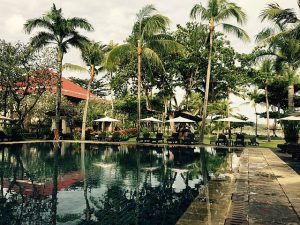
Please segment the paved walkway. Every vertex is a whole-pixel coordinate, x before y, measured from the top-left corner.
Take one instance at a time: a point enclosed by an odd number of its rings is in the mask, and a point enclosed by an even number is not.
[[[194,225],[207,224],[211,225],[220,224],[235,225],[243,224],[264,225],[271,225],[269,224],[280,225],[284,224],[293,225],[300,224],[300,176],[275,154],[269,149],[256,148],[254,149],[245,149],[240,159],[240,163],[239,168],[236,172],[233,179],[227,179],[221,182],[211,180],[208,186],[196,199],[177,223],[177,225]]]

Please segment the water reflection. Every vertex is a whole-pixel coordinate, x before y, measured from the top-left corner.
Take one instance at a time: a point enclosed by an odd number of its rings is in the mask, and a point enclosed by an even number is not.
[[[205,191],[208,197],[208,190],[205,185],[210,179],[219,176],[220,171],[227,172],[231,170],[235,158],[234,153],[229,154],[225,151],[210,149],[167,147],[162,148],[152,147],[90,145],[62,143],[64,145],[46,144],[0,145],[1,169],[0,173],[1,183],[0,216],[3,224],[97,224],[105,225],[118,224],[127,225],[136,224],[163,224],[170,225],[175,223],[200,191]]]

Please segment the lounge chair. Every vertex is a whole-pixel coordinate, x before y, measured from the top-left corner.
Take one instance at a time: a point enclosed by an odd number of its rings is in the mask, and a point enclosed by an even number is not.
[[[143,133],[143,136],[142,137],[138,137],[136,138],[137,142],[141,142],[139,141],[146,142],[150,142],[151,141],[150,134],[151,133]]]
[[[163,133],[156,133],[156,137],[154,138],[150,138],[150,141],[151,143],[154,142],[158,143],[160,141],[164,142],[164,140]]]
[[[250,141],[248,144],[252,146],[259,146],[259,144],[256,139],[256,137],[252,137],[251,136]]]
[[[218,137],[217,142],[216,140],[216,145],[221,145],[219,144],[226,145],[226,147],[229,143],[228,139],[227,139],[226,135],[222,134],[221,133]]]
[[[242,145],[240,146],[245,146],[244,135],[242,134],[237,134],[236,139],[234,143],[235,146]]]
[[[195,134],[191,133],[187,133],[189,134],[185,137],[184,138],[182,141],[183,144],[194,144],[198,142],[195,140]]]
[[[179,134],[180,133],[172,133],[172,136],[171,137],[167,139],[167,143],[180,143]]]

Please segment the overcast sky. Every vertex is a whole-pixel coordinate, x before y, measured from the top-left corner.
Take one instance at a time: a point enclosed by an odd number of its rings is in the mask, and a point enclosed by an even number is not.
[[[205,4],[206,0],[122,0],[55,0],[1,0],[0,17],[0,38],[9,41],[28,41],[30,36],[23,31],[23,25],[27,19],[39,17],[50,9],[53,3],[62,8],[65,17],[70,17],[75,16],[85,18],[93,25],[95,31],[87,34],[87,36],[94,40],[107,43],[110,39],[120,43],[130,34],[132,26],[135,20],[135,15],[141,8],[147,4],[154,4],[159,12],[169,17],[172,20],[171,29],[175,28],[176,24],[185,24],[189,19],[189,14],[192,7],[197,3],[201,2]],[[244,28],[249,34],[252,37],[260,31],[263,26],[258,17],[262,9],[266,7],[266,4],[275,1],[265,0],[233,0],[245,10],[248,16],[248,21]],[[232,45],[239,51],[244,52],[249,52],[253,47],[254,43],[244,43],[229,36],[232,41]],[[73,50],[65,56],[65,62],[80,63],[79,52]],[[296,0],[277,0],[277,2],[284,7],[297,8]]]
[[[53,3],[62,8],[65,17],[71,17],[75,16],[85,18],[94,26],[94,32],[85,34],[91,39],[105,43],[111,40],[121,43],[131,33],[131,29],[135,20],[136,13],[144,6],[148,4],[154,4],[158,11],[172,20],[171,29],[175,28],[177,24],[185,24],[189,19],[189,14],[193,6],[197,3],[205,4],[207,0],[121,0],[43,0],[1,0],[0,15],[0,39],[13,42],[19,41],[28,42],[30,35],[24,33],[23,26],[26,20],[39,17],[49,10]],[[297,9],[297,0],[231,0],[243,8],[248,16],[248,22],[243,27],[252,38],[252,43],[245,43],[233,38],[229,34],[229,38],[237,51],[242,52],[250,52],[254,46],[253,38],[266,24],[261,23],[259,17],[261,10],[265,8],[268,3],[276,2],[285,8],[292,8]],[[75,50],[71,50],[64,58],[64,63],[81,63],[79,51]],[[245,108],[241,111],[248,112]]]

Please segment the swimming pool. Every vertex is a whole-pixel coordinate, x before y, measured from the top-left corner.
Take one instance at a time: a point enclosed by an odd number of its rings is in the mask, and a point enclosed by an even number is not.
[[[63,143],[57,144],[50,143],[28,144],[0,145],[1,184],[0,203],[0,217],[9,224],[96,224],[107,225],[118,224],[126,225],[137,224],[150,225],[155,224],[174,225],[190,204],[203,188],[206,182],[228,168],[232,162],[232,158],[226,150],[219,150],[211,148],[177,147],[156,147],[128,145],[101,145],[70,143]]]

